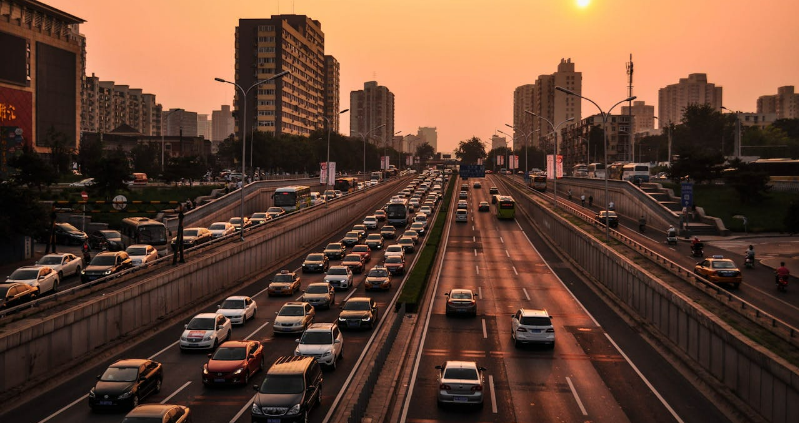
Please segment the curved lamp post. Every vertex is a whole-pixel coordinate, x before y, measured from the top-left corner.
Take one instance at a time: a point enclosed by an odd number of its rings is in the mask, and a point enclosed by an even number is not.
[[[326,191],[330,186],[330,170],[329,172],[330,166],[330,146],[331,126],[331,122],[325,115],[320,116],[327,122],[328,126],[327,147],[326,170],[325,169],[326,175]],[[349,111],[349,109],[344,109],[339,112],[339,115]],[[327,206],[327,200],[326,202],[326,208]]]
[[[386,126],[385,124],[381,124],[381,125],[371,129],[365,133],[364,134],[360,133],[359,134],[362,138],[364,144],[363,163],[363,173],[364,179],[366,182],[366,140],[368,136],[369,138],[370,133],[376,130]]]
[[[549,120],[530,111],[526,110],[525,109],[525,113],[529,114],[545,121],[549,124],[552,130],[555,137],[554,141],[553,172],[554,177],[553,180],[553,187],[554,207],[557,208],[557,181],[558,177],[557,172],[558,141],[558,129],[565,123],[570,122],[575,120],[575,118],[571,117],[555,125]]]

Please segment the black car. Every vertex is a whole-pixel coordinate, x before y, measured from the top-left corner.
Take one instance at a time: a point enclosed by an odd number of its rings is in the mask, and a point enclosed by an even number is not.
[[[23,283],[4,283],[0,285],[0,309],[13,307],[34,299],[38,296],[38,289],[30,285]]]
[[[99,230],[92,232],[89,236],[89,247],[95,250],[102,250],[104,246],[109,251],[121,251],[125,249],[120,232],[113,230]]]
[[[609,227],[616,228],[618,227],[618,217],[614,211],[601,211],[595,215],[596,219],[599,223],[605,225],[606,221],[606,213],[608,213],[608,223]]]
[[[390,225],[385,225],[381,228],[380,235],[385,239],[393,239],[395,236],[395,232],[396,228],[394,226]]]
[[[493,186],[489,188],[489,194],[499,194],[499,189],[497,187]]]
[[[329,261],[328,257],[324,254],[320,253],[312,253],[307,256],[305,260],[302,264],[302,270],[304,273],[315,272],[326,272],[329,267]]]
[[[131,409],[137,407],[142,399],[149,395],[160,393],[163,377],[163,369],[160,363],[146,359],[121,359],[111,364],[102,375],[97,375],[97,382],[88,395],[89,405],[92,410],[113,409]]]
[[[309,413],[312,408],[320,403],[323,378],[321,368],[315,358],[306,356],[284,356],[277,359],[267,372],[262,384],[252,386],[257,391],[251,409],[251,422],[307,422]]]
[[[354,231],[350,231],[345,234],[345,235],[341,241],[341,243],[345,245],[347,247],[351,247],[359,242],[361,238],[358,232]]]
[[[341,306],[342,310],[338,318],[338,324],[341,329],[350,328],[360,328],[365,326],[369,328],[373,328],[377,321],[378,317],[378,309],[377,304],[373,299],[366,297],[352,297]]]
[[[86,234],[68,223],[56,223],[54,232],[56,243],[66,245],[82,245],[88,238]]]
[[[185,228],[183,234],[183,240],[184,248],[190,248],[207,242],[213,240],[213,235],[207,228],[199,227],[192,227],[190,228]],[[174,252],[176,248],[177,237],[174,237],[171,242],[171,246]]]
[[[81,279],[82,283],[91,281],[120,272],[133,267],[132,261],[126,252],[122,251],[116,252],[108,252],[100,253],[93,258],[89,264],[81,273]]]
[[[324,250],[325,256],[329,259],[342,259],[346,252],[346,248],[340,241],[335,243],[329,243]]]

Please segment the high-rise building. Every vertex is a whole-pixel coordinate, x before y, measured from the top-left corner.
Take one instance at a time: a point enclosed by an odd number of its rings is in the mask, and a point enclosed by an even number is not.
[[[759,97],[757,101],[757,114],[775,114],[778,119],[794,119],[798,118],[798,93],[795,93],[795,86],[784,86],[778,88],[778,95],[767,95]]]
[[[514,114],[515,138],[520,140],[520,146],[525,144],[527,134],[533,132],[529,138],[529,140],[539,140],[530,144],[537,145],[541,148],[548,138],[552,130],[549,123],[524,112],[528,110],[556,125],[572,117],[577,121],[581,120],[581,102],[579,97],[568,95],[555,89],[556,86],[561,86],[577,94],[582,94],[582,72],[575,72],[575,64],[569,59],[562,59],[557,68],[556,72],[550,75],[542,75],[538,77],[535,83],[521,86],[515,90],[514,103]]]
[[[241,92],[235,89],[236,129],[243,125],[246,133],[254,126],[255,130],[308,136],[312,130],[323,128],[323,119],[325,96],[325,74],[324,37],[320,22],[303,15],[274,15],[269,19],[240,19],[236,31],[236,83],[243,87],[250,87],[258,81],[265,80],[283,71],[290,71],[291,75],[259,85],[246,99],[241,98]],[[246,122],[242,122],[244,111],[244,101],[247,101]]]
[[[369,81],[364,84],[364,89],[350,92],[350,136],[369,136],[370,141],[379,146],[390,143],[394,133],[394,95],[387,87],[381,86],[375,81]]]
[[[590,151],[588,142],[592,127],[603,128],[602,115],[596,114],[575,122],[570,122],[559,130],[559,155],[563,155],[563,166],[565,173],[577,164],[596,163],[605,163],[605,152],[602,144],[593,146]],[[605,129],[605,133],[608,144],[608,164],[617,161],[629,161],[630,154],[628,150],[632,137],[631,133],[630,116],[626,114],[613,115],[608,115]],[[553,154],[552,136],[546,148],[546,154]]]
[[[508,146],[506,139],[507,138],[497,135],[492,135],[491,140],[491,149],[494,150],[498,148],[503,148]]]
[[[211,118],[212,131],[211,140],[215,142],[219,142],[223,141],[233,134],[235,129],[235,121],[231,111],[231,106],[227,105],[222,105],[220,110],[216,110],[212,111],[212,120]]]
[[[643,133],[653,129],[655,121],[654,114],[654,106],[650,105],[646,105],[644,101],[634,101],[632,107],[626,106],[621,106],[621,115],[631,115],[633,119],[633,134]]]
[[[325,68],[324,93],[325,97],[324,106],[324,114],[331,123],[331,130],[338,133],[340,129],[340,65],[333,55],[325,55]]]
[[[516,88],[514,92],[513,115],[514,137],[520,140],[522,146],[528,141],[524,137],[533,130],[533,124],[534,117],[524,111],[528,110],[533,111],[535,87],[535,84],[526,84]]]
[[[209,114],[197,114],[197,136],[202,137],[208,140],[212,139],[211,138],[211,123],[209,119]]]
[[[143,135],[160,135],[161,119],[161,105],[156,103],[156,95],[144,93],[142,89],[131,88],[127,85],[118,85],[113,81],[102,81],[93,73],[83,79],[83,100],[81,110],[81,130],[85,132],[108,133],[123,125],[127,125]]]
[[[417,136],[424,140],[423,142],[427,143],[433,147],[434,153],[438,152],[438,144],[437,127],[419,127]]]
[[[169,109],[171,110],[162,112],[162,118],[163,126],[165,129],[164,135],[171,136],[198,137],[198,116],[196,112],[192,112],[181,109]]]
[[[670,122],[675,123],[681,122],[683,115],[684,109],[690,105],[709,105],[714,109],[720,111],[723,104],[722,95],[722,87],[718,87],[711,83],[708,83],[706,74],[702,73],[691,74],[686,78],[681,78],[678,83],[659,89],[659,96],[658,113],[659,127],[664,127],[668,126]]]

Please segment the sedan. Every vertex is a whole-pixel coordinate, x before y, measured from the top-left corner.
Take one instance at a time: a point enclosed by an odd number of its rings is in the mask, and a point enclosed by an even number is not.
[[[224,385],[233,384],[248,385],[252,375],[263,369],[264,363],[263,345],[257,341],[227,341],[220,345],[218,349],[212,354],[208,354],[209,360],[203,367],[202,378],[204,385]]]
[[[269,207],[267,210],[267,215],[268,215],[270,219],[274,219],[278,217],[282,216],[286,214],[286,212],[283,208],[274,206],[273,207]]]
[[[54,233],[57,244],[72,245],[82,245],[88,238],[87,234],[68,223],[56,223]]]
[[[480,212],[489,212],[490,210],[490,204],[486,201],[482,201],[479,203],[478,210]]]
[[[381,229],[380,234],[383,238],[388,239],[393,239],[395,236],[395,227],[390,225],[384,225]]]
[[[374,216],[379,220],[377,221],[385,221],[387,217],[385,210],[379,209],[374,212]]]
[[[185,249],[200,245],[212,240],[214,237],[212,233],[209,229],[200,227],[192,227],[190,228],[185,228],[183,232],[183,244]],[[171,245],[173,252],[176,248],[177,237],[174,237],[171,242]]]
[[[352,247],[351,253],[358,254],[362,256],[365,264],[371,261],[371,249],[367,245],[363,244],[359,244]]]
[[[121,251],[119,252],[106,252],[97,254],[81,273],[81,283],[88,282],[126,270],[133,267],[132,261],[126,252]]]
[[[301,300],[308,303],[316,308],[321,307],[328,309],[335,303],[335,290],[329,283],[324,282],[320,283],[312,283],[308,285]]]
[[[120,232],[112,230],[98,230],[100,231],[95,231],[89,235],[89,247],[96,250],[102,250],[106,249],[109,251],[121,251],[125,249]]]
[[[282,333],[299,333],[304,331],[309,325],[313,323],[315,316],[315,309],[308,302],[287,302],[281,307],[280,311],[276,312],[276,317],[272,327],[275,334]]]
[[[437,376],[439,389],[438,388],[437,401],[438,405],[453,403],[474,404],[481,408],[483,404],[484,374],[485,368],[478,366],[475,362],[463,361],[447,361],[443,365],[434,367],[439,371]]]
[[[377,229],[378,223],[377,217],[373,215],[370,215],[365,217],[363,221],[363,225],[368,229]]]
[[[230,296],[219,305],[218,306],[218,313],[223,315],[230,319],[231,324],[244,324],[247,320],[255,318],[257,313],[257,304],[252,298],[245,296]]]
[[[71,183],[70,182],[69,187],[90,187],[94,185],[95,184],[94,179],[95,178],[87,178],[76,182]]]
[[[217,238],[226,236],[231,234],[235,232],[235,228],[231,223],[227,222],[215,222],[208,228],[211,233],[213,238]]]
[[[407,230],[401,235],[401,239],[403,237],[407,237],[411,238],[414,242],[415,244],[418,242],[420,234],[414,230]]]
[[[10,308],[32,300],[36,299],[38,295],[38,289],[27,284],[21,283],[2,283],[0,286],[0,309]]]
[[[373,289],[385,291],[391,289],[391,274],[387,268],[383,266],[374,266],[368,273],[364,283],[365,290],[371,290]]]
[[[368,231],[366,226],[362,224],[357,224],[359,225],[354,225],[352,229],[350,230],[358,232],[361,239],[365,239],[363,238],[366,237],[367,231]]]
[[[269,215],[265,212],[256,212],[250,217],[250,221],[253,225],[257,225],[262,224],[266,222],[271,219],[270,215]]]
[[[384,244],[383,237],[379,234],[370,234],[367,238],[365,243],[369,248],[373,250],[382,249]]]
[[[83,264],[81,259],[70,253],[53,253],[44,256],[35,263],[38,265],[48,266],[58,273],[59,279],[63,280],[67,276],[79,275]]]
[[[329,261],[328,257],[324,254],[320,253],[312,253],[307,256],[301,267],[303,272],[303,273],[318,272],[326,272],[329,267]]]
[[[353,274],[349,267],[345,266],[332,266],[324,278],[324,282],[329,283],[332,287],[340,289],[347,289],[353,285]]]
[[[300,290],[301,285],[299,276],[295,273],[284,269],[274,276],[268,287],[268,296],[279,295],[291,295]]]
[[[352,297],[345,302],[342,306],[342,310],[339,315],[338,320],[339,327],[343,329],[347,328],[352,329],[364,327],[373,328],[377,322],[378,318],[378,310],[377,303],[373,299],[366,297]]]
[[[24,266],[17,269],[6,279],[5,283],[24,283],[38,289],[38,295],[43,295],[49,292],[55,292],[60,282],[59,273],[48,266],[40,265]]]
[[[410,227],[410,229],[416,231],[419,235],[423,235],[425,231],[426,227],[426,224],[422,222],[414,222]]]
[[[89,405],[92,410],[115,409],[129,409],[137,407],[142,399],[149,395],[160,393],[163,377],[163,369],[161,363],[146,359],[122,359],[114,362],[106,369],[102,375],[98,375],[96,384],[90,391],[88,395]]]
[[[153,246],[144,244],[135,244],[127,248],[126,252],[129,256],[132,262],[133,266],[145,265],[158,259],[158,251]]]
[[[446,304],[446,316],[449,316],[453,314],[462,315],[469,314],[473,316],[477,316],[477,301],[476,303],[477,294],[475,294],[469,289],[454,289],[444,295],[448,297]]]
[[[329,260],[334,259],[338,260],[343,258],[346,252],[346,247],[341,243],[337,242],[335,243],[329,243],[325,248],[323,252]]]
[[[347,247],[351,247],[356,244],[361,240],[361,238],[358,233],[359,232],[354,231],[350,231],[345,234],[345,235],[340,242]]]
[[[405,266],[404,257],[397,255],[390,255],[385,257],[384,266],[392,275],[401,275],[405,273]]]
[[[350,268],[353,273],[361,274],[364,269],[364,258],[361,254],[355,253],[348,254],[342,261],[340,265]]]
[[[135,408],[127,414],[122,423],[162,423],[166,416],[171,416],[168,423],[191,423],[192,420],[190,408],[185,406],[168,404],[144,404]]]
[[[185,327],[185,329],[180,338],[179,346],[181,350],[198,349],[215,349],[220,343],[230,339],[232,330],[231,320],[219,313],[202,313],[195,316]]]
[[[725,283],[731,285],[734,289],[739,288],[742,281],[742,273],[732,260],[723,258],[721,255],[715,255],[710,258],[707,258],[697,264],[694,269],[695,274],[702,276],[714,283],[719,284]]]
[[[240,231],[242,227],[242,217],[234,217],[230,219],[229,218],[229,223],[234,226],[235,231]],[[246,229],[252,226],[252,222],[246,217],[244,217],[244,228]]]
[[[409,237],[402,237],[397,241],[397,245],[401,246],[403,249],[405,253],[413,253],[415,250],[415,243],[413,239]]]

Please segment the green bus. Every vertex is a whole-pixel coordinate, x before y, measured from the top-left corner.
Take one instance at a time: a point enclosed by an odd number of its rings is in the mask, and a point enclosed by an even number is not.
[[[514,199],[510,196],[499,196],[497,202],[497,215],[498,219],[515,219],[515,203]]]

